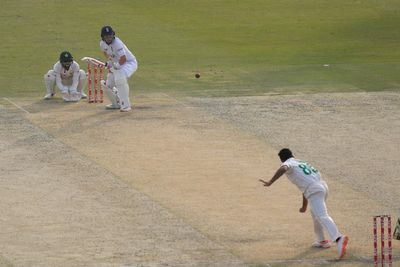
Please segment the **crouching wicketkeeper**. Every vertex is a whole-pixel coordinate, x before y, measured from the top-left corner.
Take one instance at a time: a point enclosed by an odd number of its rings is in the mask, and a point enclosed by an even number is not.
[[[393,237],[395,239],[400,240],[400,216],[397,221],[397,223],[394,230]]]
[[[44,80],[46,88],[46,94],[44,98],[47,100],[52,98],[55,94],[55,86],[57,85],[61,93],[62,98],[67,102],[74,101],[78,101],[82,98],[86,98],[87,97],[83,90],[85,83],[86,79],[86,75],[85,71],[81,70],[79,64],[73,60],[71,53],[67,51],[65,51],[60,54],[59,61],[54,65],[53,69],[48,71],[44,76]]]

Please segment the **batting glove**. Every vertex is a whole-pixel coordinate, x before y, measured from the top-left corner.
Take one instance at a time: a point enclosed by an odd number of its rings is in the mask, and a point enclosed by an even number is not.
[[[121,65],[117,62],[109,61],[107,61],[106,66],[110,68],[112,67],[113,68],[117,70],[120,69]]]

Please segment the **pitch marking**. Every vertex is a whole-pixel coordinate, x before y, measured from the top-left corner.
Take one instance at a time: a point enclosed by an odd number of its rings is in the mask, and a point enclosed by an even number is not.
[[[30,114],[30,112],[23,108],[18,105],[12,101],[7,98],[2,98],[7,101],[19,109],[29,114]]]

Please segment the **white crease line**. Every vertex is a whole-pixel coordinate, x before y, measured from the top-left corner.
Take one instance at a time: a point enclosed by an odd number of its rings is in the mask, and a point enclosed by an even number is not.
[[[30,114],[30,112],[19,106],[15,103],[7,98],[2,98],[5,100],[6,100],[15,106],[19,109],[29,114]]]
[[[173,97],[165,93],[160,93],[163,95],[170,99],[171,99],[185,107],[189,108],[193,108],[192,107],[188,105],[181,101],[180,101]]]

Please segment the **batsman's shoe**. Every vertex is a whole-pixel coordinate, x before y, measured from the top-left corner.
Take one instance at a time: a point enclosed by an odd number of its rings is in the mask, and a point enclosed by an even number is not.
[[[83,99],[87,99],[87,95],[83,92],[81,92],[81,98]]]
[[[107,106],[106,104],[106,109],[118,109],[122,108],[118,105],[108,104]]]
[[[49,99],[53,98],[54,94],[52,93],[48,94],[46,94],[43,99],[45,100],[49,100]]]
[[[340,237],[340,238],[337,242],[337,246],[339,259],[343,258],[346,252],[347,247],[349,239],[348,236],[344,235]]]
[[[121,108],[120,111],[121,112],[127,112],[131,110],[131,107],[123,107],[125,108]]]
[[[315,241],[312,245],[312,247],[319,248],[330,248],[331,246],[331,244],[329,240],[323,240],[321,241]]]

